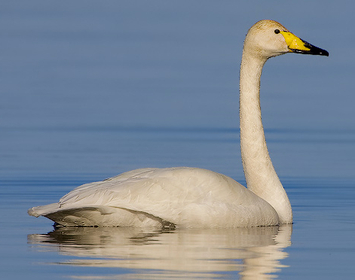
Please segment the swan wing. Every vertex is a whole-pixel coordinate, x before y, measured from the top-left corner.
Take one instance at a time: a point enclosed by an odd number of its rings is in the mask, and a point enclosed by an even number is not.
[[[266,202],[229,177],[207,170],[196,168],[183,168],[173,168],[157,169],[153,168],[133,170],[100,182],[96,182],[80,186],[61,198],[59,202],[38,208],[32,208],[32,214],[45,216],[60,224],[69,225],[73,224],[77,225],[120,226],[157,226],[167,224],[173,224],[182,227],[225,227],[248,226],[263,224],[267,225],[278,224],[278,216],[274,209]]]

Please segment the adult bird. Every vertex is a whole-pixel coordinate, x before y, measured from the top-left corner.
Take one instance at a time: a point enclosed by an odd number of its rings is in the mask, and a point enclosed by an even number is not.
[[[52,220],[59,226],[110,226],[157,227],[208,228],[270,226],[289,223],[293,221],[290,201],[275,171],[268,152],[261,118],[260,99],[260,80],[263,66],[269,58],[288,53],[310,54],[328,56],[328,52],[312,45],[296,36],[279,23],[271,20],[261,20],[251,27],[245,38],[240,73],[240,140],[242,161],[247,184],[247,188],[227,176],[204,169],[183,167],[158,169],[159,168],[149,168],[130,171],[103,181],[82,185],[62,197],[59,202],[43,206],[34,207],[28,210],[29,214],[36,217],[43,216]]]

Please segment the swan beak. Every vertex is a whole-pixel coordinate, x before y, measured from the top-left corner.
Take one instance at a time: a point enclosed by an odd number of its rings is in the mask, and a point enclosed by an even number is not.
[[[317,47],[299,38],[290,32],[286,31],[280,31],[280,32],[283,36],[284,37],[290,52],[298,53],[303,54],[320,55],[325,56],[329,56],[329,52],[325,50]]]

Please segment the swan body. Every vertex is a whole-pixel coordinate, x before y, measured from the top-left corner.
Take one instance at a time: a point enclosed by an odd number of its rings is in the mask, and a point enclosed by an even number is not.
[[[229,177],[207,170],[196,168],[178,167],[180,168],[152,168],[133,170],[101,182],[86,184],[75,189],[60,199],[59,203],[42,206],[34,209],[35,215],[43,215],[62,225],[93,226],[117,225],[124,226],[154,226],[175,224],[181,227],[232,227],[240,227],[256,226],[260,224],[275,225],[279,223],[278,215],[271,205]]]
[[[261,20],[251,27],[245,39],[240,74],[240,136],[242,160],[248,189],[227,176],[204,169],[183,167],[158,169],[159,168],[149,168],[130,171],[103,181],[82,185],[67,194],[56,203],[30,208],[27,213],[35,217],[44,216],[63,226],[111,226],[156,227],[211,228],[267,226],[292,223],[292,211],[290,202],[273,166],[267,149],[261,117],[260,100],[260,79],[264,63],[271,57],[290,52],[328,56],[328,52],[312,45],[298,38],[277,22],[269,20]]]

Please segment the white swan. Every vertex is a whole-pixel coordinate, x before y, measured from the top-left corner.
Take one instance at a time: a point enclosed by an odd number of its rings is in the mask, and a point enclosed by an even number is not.
[[[30,208],[27,213],[35,217],[44,216],[63,226],[132,226],[136,227],[155,226],[173,226],[189,228],[196,227],[244,227],[277,225],[292,222],[292,209],[286,193],[275,171],[268,153],[261,119],[260,100],[260,81],[263,65],[269,58],[290,52],[328,56],[328,52],[312,45],[298,38],[277,22],[269,20],[261,20],[251,27],[245,39],[240,74],[240,134],[242,161],[248,189],[227,176],[203,169],[182,167],[161,169],[151,168],[134,170],[103,181],[82,185],[67,194],[56,203]]]

